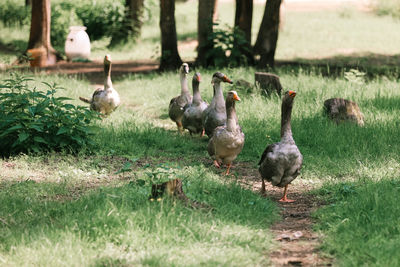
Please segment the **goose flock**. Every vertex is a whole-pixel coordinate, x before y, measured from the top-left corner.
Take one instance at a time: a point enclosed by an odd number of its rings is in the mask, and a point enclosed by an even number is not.
[[[236,102],[241,101],[237,91],[232,90],[227,93],[225,101],[221,83],[234,83],[226,75],[220,72],[215,72],[212,77],[213,97],[210,105],[202,100],[199,87],[201,80],[201,75],[197,71],[193,76],[192,82],[193,98],[190,94],[188,84],[189,64],[183,63],[179,70],[181,89],[181,93],[170,100],[168,112],[170,119],[176,123],[179,134],[183,134],[186,128],[190,134],[200,134],[201,138],[205,133],[209,138],[207,149],[208,153],[216,167],[220,168],[222,164],[226,165],[225,175],[229,175],[232,163],[243,149],[245,136],[239,124],[235,106]],[[282,100],[281,113],[281,141],[277,143],[268,145],[262,154],[258,164],[262,183],[261,193],[265,194],[265,179],[275,186],[284,188],[283,197],[278,201],[285,202],[294,202],[287,198],[288,185],[299,175],[302,165],[303,157],[293,139],[291,127],[291,115],[296,91],[286,91]],[[107,116],[120,105],[120,98],[118,92],[113,88],[111,78],[111,55],[106,55],[104,59],[104,88],[96,89],[91,99],[79,97],[82,101],[90,104],[90,108]]]

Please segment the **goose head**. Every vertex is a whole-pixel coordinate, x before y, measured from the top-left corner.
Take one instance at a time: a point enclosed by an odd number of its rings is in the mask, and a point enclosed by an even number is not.
[[[185,75],[189,73],[189,65],[187,63],[183,63],[180,68],[180,73]]]
[[[215,74],[214,72],[211,83],[213,84],[222,82],[226,82],[232,84],[233,82],[233,81],[229,79],[226,75],[220,72],[216,72]]]
[[[110,55],[108,54],[106,54],[104,58],[104,64],[106,65],[107,63],[107,65],[111,64],[112,60]]]
[[[296,94],[296,92],[291,90],[287,91],[286,91],[283,98],[283,103],[286,103],[286,105],[291,106],[292,106],[294,98],[295,98]]]
[[[241,101],[241,100],[238,95],[236,91],[232,90],[233,91],[229,91],[227,94],[227,100],[234,101]]]
[[[196,72],[193,76],[193,81],[197,83],[200,83],[201,81],[201,74],[198,72]]]

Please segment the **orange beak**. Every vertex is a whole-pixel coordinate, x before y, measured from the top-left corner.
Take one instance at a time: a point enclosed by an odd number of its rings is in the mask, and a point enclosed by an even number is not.
[[[234,92],[233,99],[237,101],[241,101],[241,100],[237,94],[235,93]]]
[[[199,74],[197,77],[198,82],[201,82],[201,76]]]
[[[294,91],[289,91],[289,96],[293,98],[296,96],[296,92]]]
[[[231,84],[233,83],[232,80],[230,80],[226,75],[223,77],[223,81]]]

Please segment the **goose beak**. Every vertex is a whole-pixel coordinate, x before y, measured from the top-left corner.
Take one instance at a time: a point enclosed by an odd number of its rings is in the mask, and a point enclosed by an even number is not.
[[[199,73],[197,76],[197,81],[200,82],[201,82],[201,77]]]
[[[233,95],[233,99],[236,101],[241,101],[241,100],[238,95],[239,94],[235,93]]]
[[[289,91],[289,96],[293,98],[296,96],[296,92],[294,91]]]
[[[222,76],[224,77],[222,78],[224,82],[226,82],[231,84],[234,82],[231,80],[225,75],[226,76]]]
[[[111,57],[108,53],[107,56],[106,54],[104,60],[108,62],[111,62]]]

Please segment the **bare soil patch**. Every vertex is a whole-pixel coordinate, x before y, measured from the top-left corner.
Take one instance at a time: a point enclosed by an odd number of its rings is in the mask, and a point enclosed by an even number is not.
[[[332,259],[324,257],[319,253],[319,249],[322,237],[312,230],[312,226],[314,222],[310,214],[325,203],[309,193],[314,187],[299,177],[288,187],[288,197],[297,201],[290,203],[282,203],[278,201],[283,196],[283,188],[275,187],[266,182],[266,192],[265,196],[276,202],[279,206],[282,219],[274,224],[271,229],[279,246],[269,255],[272,266],[332,266]],[[261,192],[261,180],[257,167],[253,164],[243,162],[234,164],[231,172],[238,175],[241,184],[245,187],[257,192]]]

